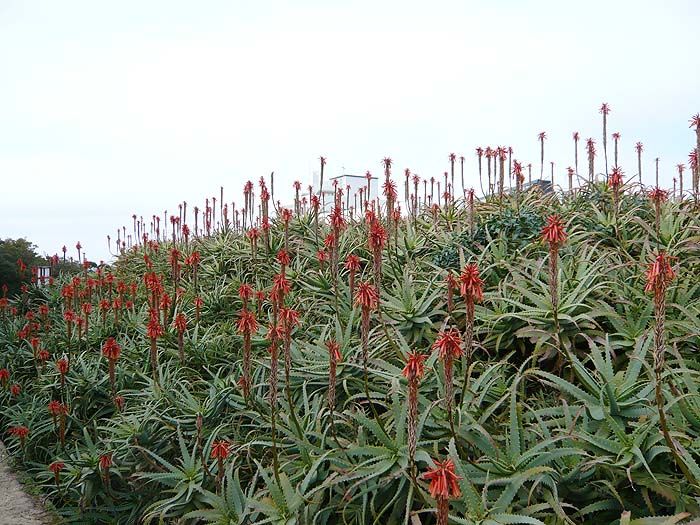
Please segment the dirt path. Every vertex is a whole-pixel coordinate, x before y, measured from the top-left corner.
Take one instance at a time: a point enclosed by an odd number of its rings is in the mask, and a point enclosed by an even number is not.
[[[34,499],[26,494],[17,480],[8,463],[8,456],[4,446],[0,442],[0,525],[42,525],[52,523],[47,514]]]

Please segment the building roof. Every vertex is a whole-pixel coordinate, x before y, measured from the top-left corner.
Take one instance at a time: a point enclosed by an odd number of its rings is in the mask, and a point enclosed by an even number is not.
[[[330,181],[331,180],[337,179],[345,177],[350,178],[360,178],[364,179],[367,177],[364,175],[344,174],[342,175],[337,176],[333,177],[330,177]],[[377,180],[377,177],[372,176],[371,179],[376,180]]]

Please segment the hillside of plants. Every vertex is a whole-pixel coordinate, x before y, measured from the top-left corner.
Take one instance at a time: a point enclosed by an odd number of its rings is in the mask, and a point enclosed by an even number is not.
[[[700,211],[695,197],[643,186],[617,168],[571,189],[553,192],[525,188],[521,167],[508,191],[509,173],[489,163],[489,195],[479,200],[468,190],[457,197],[445,175],[444,195],[407,180],[399,198],[386,161],[382,203],[367,194],[356,210],[339,187],[330,197],[296,195],[293,207],[277,207],[268,192],[270,181],[246,186],[246,206],[239,215],[209,205],[188,222],[182,210],[160,229],[135,221],[133,236],[118,239],[120,254],[114,263],[24,286],[19,294],[0,299],[0,434],[18,470],[28,473],[66,523],[367,524],[619,524],[635,525],[689,524],[700,512]]]

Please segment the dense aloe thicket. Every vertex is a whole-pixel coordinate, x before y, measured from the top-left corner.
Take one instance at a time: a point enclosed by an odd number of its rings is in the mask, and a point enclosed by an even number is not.
[[[659,518],[635,523],[681,523],[700,513],[700,381],[697,355],[700,338],[700,214],[692,201],[663,201],[657,210],[646,194],[629,187],[615,193],[605,184],[593,184],[566,196],[531,191],[475,203],[473,215],[461,200],[391,224],[378,266],[366,218],[345,221],[318,258],[333,224],[305,212],[291,218],[286,236],[283,217],[273,220],[267,246],[261,234],[253,251],[250,235],[229,230],[185,241],[152,243],[129,250],[112,267],[30,290],[3,306],[0,323],[0,369],[6,370],[0,390],[0,429],[18,467],[30,473],[66,520],[77,523],[125,523],[426,524],[436,523],[436,502],[424,473],[446,458],[453,462],[460,489],[449,494],[449,521],[456,524],[627,523],[652,515]],[[435,342],[455,327],[461,337],[467,330],[465,297],[449,284],[467,264],[475,264],[483,281],[483,299],[474,305],[474,351],[454,356],[450,386]],[[661,249],[670,256],[675,277],[665,290],[665,355],[658,354],[653,293],[645,292],[648,266]],[[402,371],[414,351],[425,355],[423,376],[417,375],[416,463],[409,458],[408,383]],[[550,287],[552,253],[540,234],[548,216],[560,215],[567,238],[557,250],[555,302]],[[354,295],[369,283],[380,284],[380,304],[351,299],[347,256],[359,256]],[[250,394],[245,396],[243,353],[247,333],[251,335]],[[368,316],[367,367],[363,358],[363,309]],[[289,287],[275,307],[282,267]],[[334,403],[328,399],[331,370],[335,371]],[[661,412],[655,393],[660,358]],[[446,392],[454,395],[448,416]]]

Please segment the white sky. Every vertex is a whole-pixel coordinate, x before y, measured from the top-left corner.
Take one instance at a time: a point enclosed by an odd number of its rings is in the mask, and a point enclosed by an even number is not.
[[[309,183],[319,155],[326,155],[331,176],[342,170],[380,173],[383,156],[393,157],[398,182],[405,167],[422,176],[439,176],[446,169],[448,152],[467,157],[469,185],[478,185],[474,149],[477,145],[511,145],[521,161],[539,164],[538,131],[546,131],[545,161],[555,160],[558,174],[573,162],[572,130],[595,138],[602,154],[600,102],[610,103],[609,132],[621,131],[621,165],[629,175],[637,171],[633,143],[643,141],[647,182],[652,182],[653,157],[661,156],[662,180],[670,186],[677,162],[684,162],[695,141],[687,120],[700,109],[700,4],[697,0],[657,1],[389,1],[127,1],[121,2],[0,0],[0,238],[25,236],[51,254],[80,240],[91,260],[107,259],[106,235],[131,222],[132,212],[148,217],[187,200],[192,207],[224,186],[226,199],[239,201],[243,184],[275,170],[278,196],[297,179]]]

